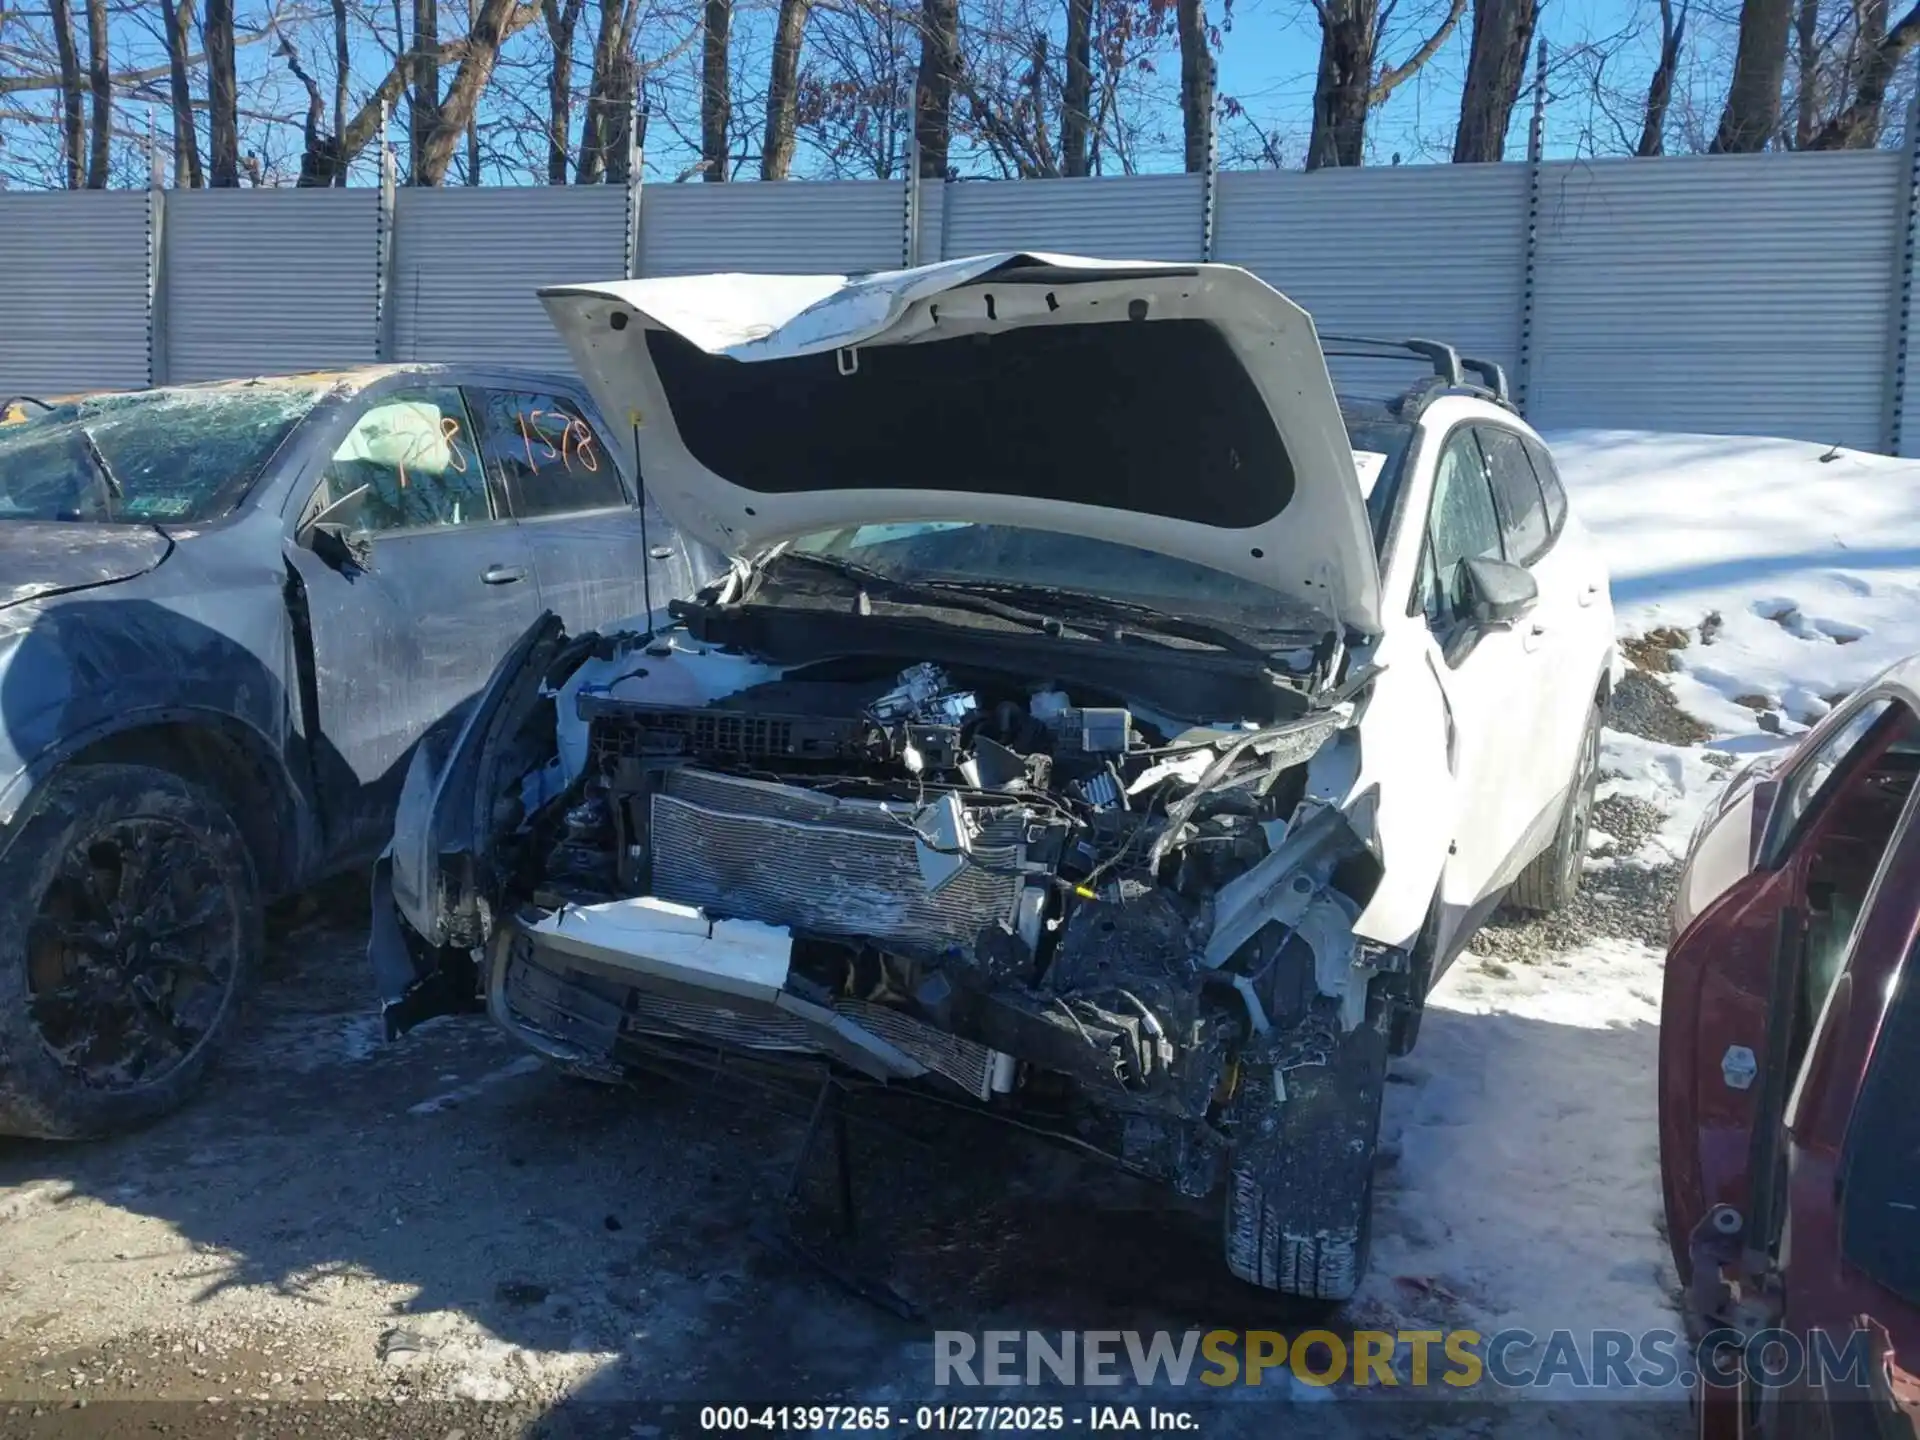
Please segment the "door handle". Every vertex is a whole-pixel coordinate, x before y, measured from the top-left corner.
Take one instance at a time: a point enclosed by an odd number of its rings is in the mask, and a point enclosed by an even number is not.
[[[1588,607],[1595,603],[1600,594],[1601,586],[1597,581],[1588,583],[1578,596],[1578,603],[1583,607]]]
[[[489,585],[500,585],[518,582],[526,577],[527,571],[523,566],[513,566],[493,565],[483,572],[481,577],[482,583]]]
[[[1530,626],[1523,637],[1523,649],[1529,652],[1537,651],[1544,642],[1549,630],[1544,624],[1535,623]]]

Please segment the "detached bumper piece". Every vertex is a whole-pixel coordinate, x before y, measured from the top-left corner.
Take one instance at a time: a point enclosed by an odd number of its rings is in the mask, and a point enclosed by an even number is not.
[[[619,1062],[622,1045],[646,1038],[707,1044],[770,1055],[824,1056],[878,1081],[915,1080],[937,1075],[977,1101],[1012,1087],[1013,1059],[979,1043],[949,1034],[897,1009],[844,998],[821,1004],[787,989],[791,941],[784,928],[744,921],[711,920],[699,908],[644,898],[524,914],[500,928],[489,956],[488,1007],[495,1021],[531,1048],[556,1060],[593,1067]]]

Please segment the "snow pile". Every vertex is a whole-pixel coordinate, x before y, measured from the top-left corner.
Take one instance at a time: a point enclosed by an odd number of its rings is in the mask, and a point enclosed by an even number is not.
[[[1778,712],[1789,732],[1817,720],[1841,696],[1920,647],[1920,463],[1784,440],[1578,430],[1548,436],[1580,517],[1606,553],[1622,637],[1670,626],[1690,636],[1670,679],[1681,707],[1724,735],[1754,735],[1758,710]]]

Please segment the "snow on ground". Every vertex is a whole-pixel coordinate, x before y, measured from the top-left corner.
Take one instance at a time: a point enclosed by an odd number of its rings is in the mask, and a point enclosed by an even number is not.
[[[1819,718],[1837,698],[1920,646],[1920,462],[1774,439],[1577,430],[1548,436],[1580,517],[1607,554],[1622,635],[1640,635],[1660,626],[1686,631],[1693,642],[1679,652],[1672,687],[1683,708],[1724,735],[1753,735],[1757,704],[1781,714],[1789,731]]]
[[[1676,746],[1609,729],[1604,733],[1601,763],[1603,778],[1596,792],[1596,801],[1620,794],[1650,803],[1662,812],[1663,821],[1636,854],[1619,857],[1623,862],[1650,865],[1678,864],[1683,858],[1692,833],[1712,794],[1733,773],[1729,765],[1712,763],[1706,756],[1718,746]],[[1784,743],[1769,735],[1768,745]],[[1589,865],[1606,862],[1590,860]]]
[[[1398,1064],[1386,1105],[1375,1267],[1362,1298],[1407,1320],[1448,1318],[1483,1330],[1615,1327],[1631,1331],[1674,1326],[1673,1277],[1660,1221],[1655,1073],[1663,955],[1637,940],[1594,936],[1564,949],[1520,934],[1486,954],[1465,954],[1432,996],[1416,1053]],[[1714,732],[1704,745],[1677,746],[1610,729],[1604,739],[1600,796],[1646,802],[1663,817],[1632,851],[1587,862],[1669,872],[1681,859],[1703,808],[1741,759],[1781,744],[1887,665],[1920,649],[1920,463],[1771,439],[1589,431],[1549,436],[1579,515],[1606,555],[1622,640],[1667,626],[1685,636],[1666,680],[1682,708]],[[1761,713],[1775,717],[1779,734],[1761,729]]]
[[[1370,1290],[1403,1314],[1437,1294],[1458,1303],[1452,1314],[1487,1335],[1519,1327],[1543,1338],[1556,1329],[1616,1328],[1634,1333],[1677,1328],[1671,1301],[1671,1267],[1659,1225],[1655,1084],[1661,956],[1638,942],[1600,939],[1534,967],[1484,971],[1471,955],[1463,957],[1432,1000],[1415,1054],[1398,1063],[1381,1136],[1390,1158]],[[1517,1360],[1539,1357],[1524,1346],[1511,1352]]]

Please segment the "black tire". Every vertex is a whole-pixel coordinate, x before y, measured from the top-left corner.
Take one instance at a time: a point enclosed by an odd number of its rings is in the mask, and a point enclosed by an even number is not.
[[[1224,1246],[1229,1270],[1247,1283],[1302,1300],[1333,1303],[1351,1298],[1366,1275],[1370,1258],[1374,1158],[1377,1146],[1387,1055],[1384,1017],[1372,1013],[1362,1025],[1339,1040],[1327,1062],[1287,1072],[1287,1099],[1275,1104],[1253,1091],[1239,1107],[1225,1200]],[[1270,1071],[1247,1081],[1273,1094]]]
[[[225,807],[208,792],[169,772],[140,765],[103,764],[74,766],[49,780],[0,862],[0,1133],[55,1139],[89,1138],[139,1127],[181,1106],[201,1083],[227,1033],[260,953],[262,904],[247,844]]]
[[[1567,801],[1551,842],[1516,878],[1504,899],[1509,908],[1540,915],[1570,904],[1579,891],[1590,828],[1594,791],[1597,783],[1602,712],[1596,705],[1589,716]]]
[[[1245,1282],[1300,1300],[1333,1303],[1351,1298],[1369,1269],[1372,1222],[1372,1188],[1369,1180],[1357,1209],[1357,1223],[1333,1229],[1313,1229],[1315,1217],[1296,1210],[1282,1214],[1255,1173],[1236,1165],[1228,1178],[1227,1252],[1229,1269]]]

